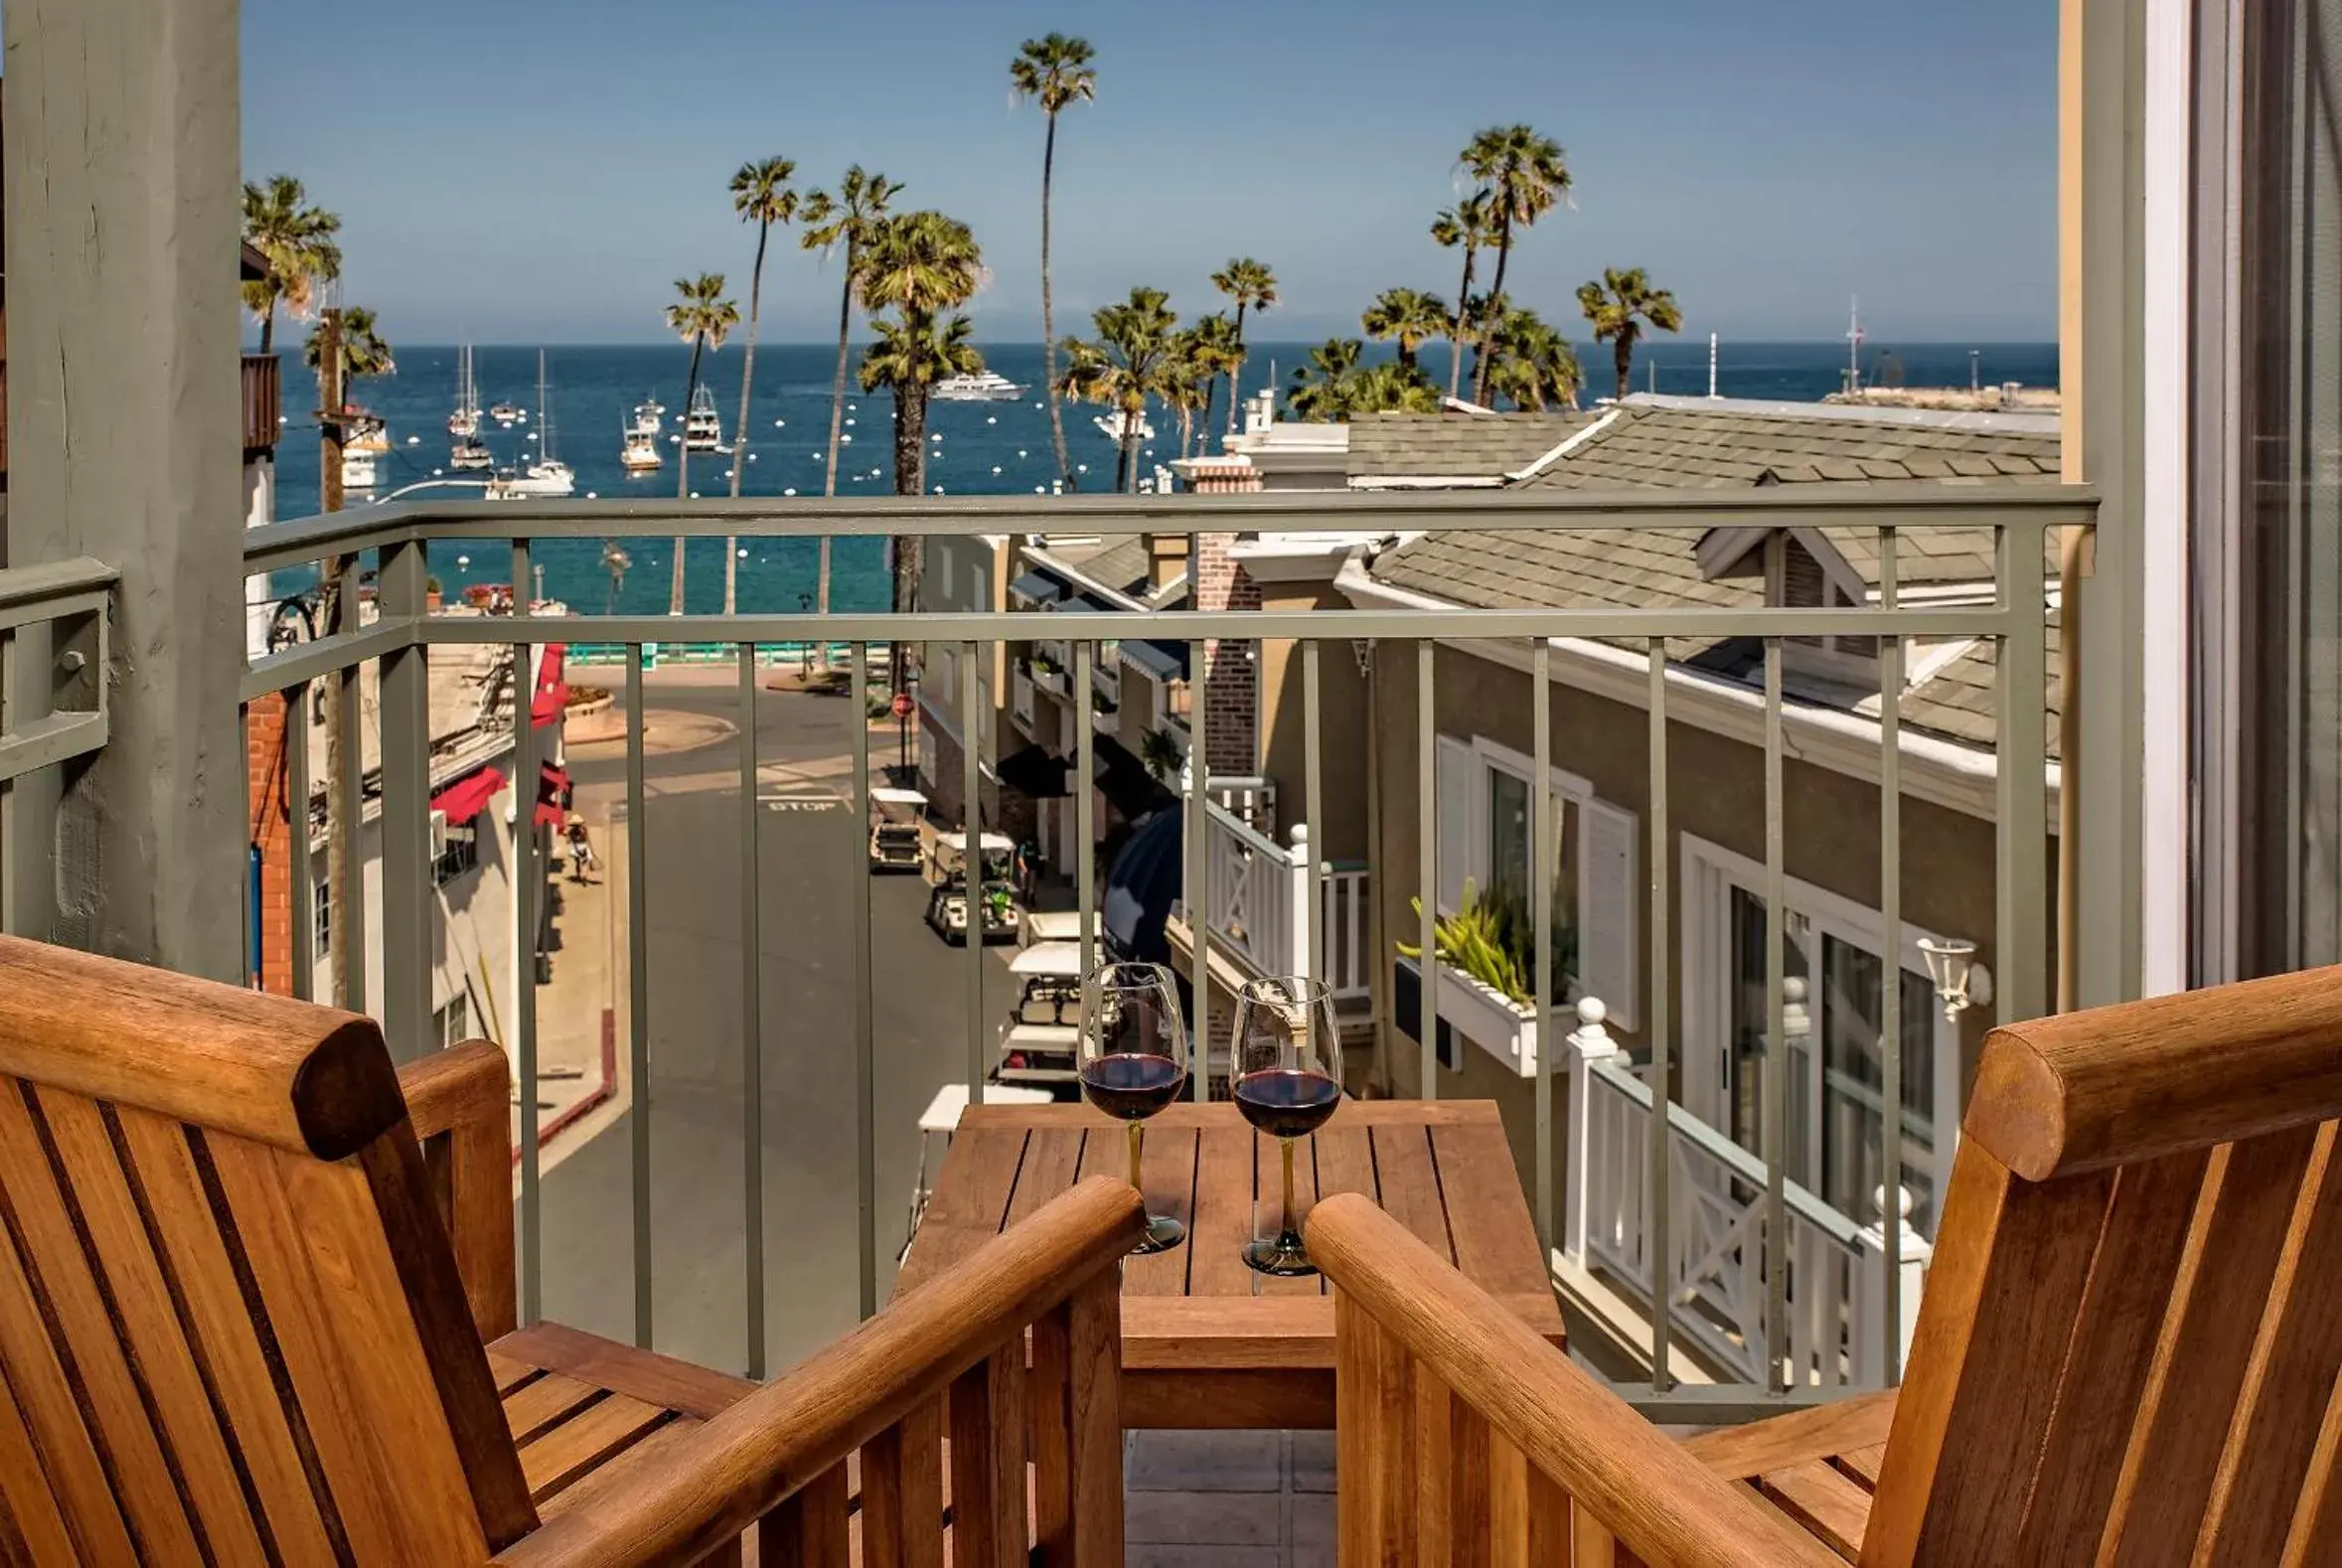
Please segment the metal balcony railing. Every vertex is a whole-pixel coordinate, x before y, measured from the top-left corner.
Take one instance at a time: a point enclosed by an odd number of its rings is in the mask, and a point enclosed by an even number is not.
[[[1535,777],[1553,768],[1553,639],[1621,640],[1647,655],[1648,846],[1670,847],[1667,727],[1676,687],[1667,640],[1745,638],[1761,660],[1763,799],[1767,908],[1785,908],[1785,644],[1817,637],[1879,639],[1881,684],[1902,690],[1905,641],[1998,643],[1995,969],[2004,1017],[2046,1012],[2048,892],[2045,722],[2048,530],[2093,522],[2095,497],[2078,487],[1843,485],[1717,497],[1711,491],[1546,496],[1315,495],[806,502],[395,504],[273,525],[246,535],[247,572],[316,574],[331,559],[375,581],[374,614],[351,632],[296,644],[250,664],[245,703],[288,699],[287,757],[305,772],[313,687],[358,720],[359,669],[373,668],[380,766],[355,762],[322,785],[355,823],[378,789],[381,994],[360,998],[403,1053],[436,1045],[430,986],[436,948],[428,668],[449,652],[499,644],[528,672],[551,643],[614,648],[626,731],[626,820],[646,822],[645,645],[729,645],[742,701],[734,760],[739,863],[756,868],[767,820],[754,719],[759,649],[820,639],[846,653],[854,712],[871,705],[875,643],[957,647],[958,692],[944,695],[962,736],[987,733],[974,655],[1030,638],[1031,622],[1012,612],[627,615],[428,614],[425,585],[433,560],[509,556],[511,582],[530,584],[541,541],[983,535],[1074,528],[1089,535],[1584,530],[1625,535],[1728,529],[1858,529],[1875,542],[1882,567],[1874,605],[1849,608],[1385,609],[1149,613],[1145,636],[1187,643],[1196,670],[1207,638],[1294,644],[1304,770],[1284,782],[1282,824],[1325,823],[1327,776],[1360,760],[1328,751],[1320,654],[1414,671],[1412,712],[1381,715],[1415,736],[1414,864],[1368,861],[1374,902],[1437,883],[1437,648],[1505,645],[1530,677]],[[890,955],[874,943],[868,878],[854,876],[845,909],[819,911],[822,933],[848,950],[855,998],[849,1067],[790,1053],[766,1022],[763,915],[755,874],[741,877],[738,1078],[719,1089],[739,1106],[739,1235],[681,1256],[657,1248],[669,1214],[705,1208],[714,1194],[662,1192],[653,1116],[638,1102],[623,1141],[573,1156],[577,1166],[627,1162],[628,1213],[582,1212],[544,1162],[537,988],[524,970],[512,1003],[523,1316],[543,1311],[550,1255],[597,1247],[630,1259],[633,1300],[596,1303],[598,1319],[649,1343],[656,1301],[690,1316],[721,1296],[738,1303],[735,1363],[761,1374],[768,1364],[768,1266],[776,1243],[807,1288],[845,1288],[866,1315],[879,1300],[897,1200],[879,1189],[910,1134],[876,1120]],[[1732,1171],[1753,1212],[1735,1306],[1752,1328],[1749,1383],[1705,1391],[1671,1384],[1669,1312],[1652,1323],[1653,1383],[1621,1391],[1689,1420],[1729,1419],[1898,1376],[1909,1285],[1882,1252],[1871,1307],[1841,1321],[1793,1327],[1795,1255],[1790,1177],[1778,1160]],[[837,1118],[855,1170],[851,1252],[822,1251],[805,1214],[766,1214],[768,1058],[852,1084],[854,1114]],[[57,645],[95,694],[0,734],[0,779],[103,743],[103,568],[88,565],[42,584],[0,573],[0,626],[64,620]],[[650,1085],[662,1004],[721,981],[683,934],[650,930],[646,917],[647,834],[628,832],[622,859],[630,891],[619,965],[628,1002],[618,1048],[639,1094]],[[1658,1117],[1672,1093],[1627,1106],[1626,1083],[1672,1085],[1685,1047],[1667,977],[1683,934],[1667,873],[1644,887],[1646,991],[1637,1064],[1603,1114]],[[1647,1271],[1646,1301],[1678,1297],[1686,1239],[1669,1235],[1691,1186],[1674,1138],[1624,1138],[1607,1144],[1645,1162],[1639,1177],[1614,1157],[1607,1187],[1640,1185],[1638,1243],[1612,1266]],[[1988,531],[1996,544],[1993,592],[1979,602],[1908,604],[1897,589],[1898,540],[1942,528]],[[1049,631],[1069,649],[1077,778],[1091,777],[1095,648],[1135,632],[1127,612],[1057,611]],[[1879,884],[1887,930],[1899,929],[1904,856],[1899,708],[1887,701],[1878,711]],[[1564,1053],[1543,1051],[1534,1074],[1534,1155],[1522,1176],[1548,1245],[1562,1241],[1554,1088]],[[1396,941],[1433,945],[1432,899],[1411,929],[1366,912],[1362,877],[1341,960],[1380,977]],[[517,832],[512,951],[533,952],[545,922],[546,840]],[[1213,908],[1215,860],[1207,775],[1183,795],[1186,905]],[[981,945],[966,952],[965,1075],[979,1097],[995,1050]],[[889,731],[850,723],[841,790],[857,822],[869,818],[873,743],[892,756]],[[1436,1091],[1442,965],[1428,965],[1412,1001],[1419,1082]],[[1075,790],[1078,888],[1088,906],[1099,884],[1094,791]],[[1549,797],[1533,828],[1531,908],[1550,913],[1556,827]],[[514,779],[535,781],[544,760],[531,701],[510,703]],[[1899,1104],[1899,979],[1886,965],[1882,1102]],[[312,930],[316,881],[309,836],[292,835],[293,929]],[[1293,907],[1327,909],[1329,862],[1294,856]],[[1777,924],[1766,947],[1770,1040],[1783,1038],[1785,961]],[[960,801],[984,799],[982,747],[960,748]],[[1900,1124],[1878,1118],[1878,1169],[1902,1169]],[[1779,1074],[1766,1072],[1765,1122],[1785,1127]],[[1557,1039],[1551,1000],[1533,1006],[1538,1039]],[[1556,932],[1540,918],[1534,969],[1543,974]],[[1193,766],[1204,772],[1206,711],[1196,705]],[[1216,936],[1208,920],[1193,935],[1198,975]],[[1192,1028],[1208,1037],[1212,998],[1200,987]],[[1084,960],[1094,956],[1098,922],[1082,921]]]

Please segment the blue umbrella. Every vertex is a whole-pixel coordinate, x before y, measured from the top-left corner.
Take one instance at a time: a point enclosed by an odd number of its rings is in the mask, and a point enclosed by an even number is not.
[[[1101,913],[1106,933],[1118,951],[1139,962],[1168,963],[1170,955],[1165,926],[1171,906],[1177,896],[1182,864],[1182,835],[1179,811],[1165,808],[1140,823],[1110,867]]]

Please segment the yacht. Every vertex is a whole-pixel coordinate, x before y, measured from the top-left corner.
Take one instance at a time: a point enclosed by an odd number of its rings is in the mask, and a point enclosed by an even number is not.
[[[447,421],[449,435],[458,438],[458,449],[477,432],[481,413],[477,400],[477,389],[473,371],[472,347],[465,345],[459,348],[458,369],[458,385],[456,404]],[[456,466],[479,466],[458,461]]]
[[[378,482],[377,458],[374,452],[345,446],[342,459],[342,483],[345,490],[372,490]]]
[[[508,401],[499,401],[488,410],[489,414],[501,424],[510,425],[522,416],[523,411],[519,406]]]
[[[545,355],[541,349],[539,359],[539,441],[537,459],[526,466],[522,479],[530,488],[521,493],[534,496],[566,497],[574,493],[574,475],[569,466],[556,456],[554,420],[547,390]]]
[[[622,466],[630,473],[644,473],[662,468],[664,459],[659,449],[659,434],[655,423],[648,430],[644,427],[639,417],[622,427],[623,443],[621,457]]]
[[[687,414],[685,436],[689,450],[724,453],[731,449],[723,443],[721,421],[710,387],[703,385],[695,390]]]
[[[1131,416],[1118,407],[1107,414],[1094,417],[1093,424],[1111,440],[1121,444],[1132,430]],[[1136,416],[1135,431],[1137,438],[1143,442],[1155,439],[1156,430],[1143,412]]]
[[[931,394],[934,398],[946,400],[1004,400],[1015,399],[1022,394],[1023,389],[995,372],[988,370],[979,374],[954,376],[936,384]]]
[[[468,470],[484,469],[493,466],[493,456],[488,446],[475,435],[465,435],[457,438],[453,445],[449,461],[451,467]]]
[[[657,401],[655,394],[647,395],[645,401],[635,406],[624,428],[626,434],[647,436],[655,440],[662,432],[666,407]]]

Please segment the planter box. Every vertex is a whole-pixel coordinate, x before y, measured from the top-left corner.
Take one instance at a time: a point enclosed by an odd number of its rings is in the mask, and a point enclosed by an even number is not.
[[[1466,1040],[1521,1077],[1533,1077],[1538,1070],[1536,1011],[1514,1005],[1507,997],[1453,966],[1436,960],[1438,975],[1436,1003],[1439,1024],[1438,1056],[1444,1065],[1455,1068],[1462,1064],[1455,1040]],[[1419,1038],[1420,973],[1417,961],[1400,955],[1394,961],[1394,1001],[1399,1026],[1412,1037]]]

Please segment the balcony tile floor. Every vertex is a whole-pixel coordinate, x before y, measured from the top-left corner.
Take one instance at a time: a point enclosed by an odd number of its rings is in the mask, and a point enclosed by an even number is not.
[[[1128,1568],[1332,1568],[1334,1547],[1334,1439],[1327,1431],[1135,1431],[1126,1437],[1126,1535]]]

